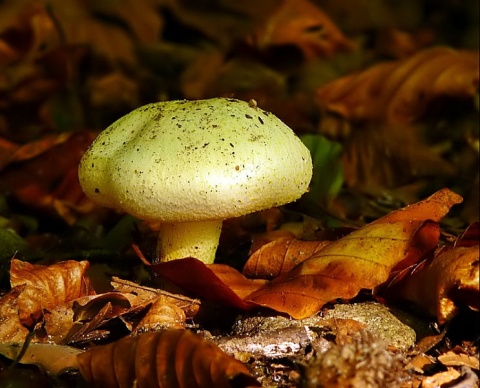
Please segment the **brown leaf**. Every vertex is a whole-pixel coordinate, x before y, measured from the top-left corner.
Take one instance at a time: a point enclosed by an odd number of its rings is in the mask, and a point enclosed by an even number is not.
[[[21,285],[13,288],[6,294],[0,298],[0,342],[5,343],[20,343],[25,341],[29,331],[21,324],[18,312],[18,298],[25,288],[25,285]]]
[[[264,245],[254,252],[249,258],[242,271],[245,276],[252,278],[273,279],[281,274],[289,271],[294,267],[317,253],[330,243],[323,241],[303,241],[292,238],[285,237],[276,239]]]
[[[476,370],[480,370],[480,362],[478,357],[472,356],[464,352],[448,351],[436,357],[442,364],[446,366],[466,366]]]
[[[395,296],[414,302],[423,312],[436,317],[439,323],[443,324],[454,316],[458,311],[458,305],[465,305],[474,310],[479,311],[479,296],[480,292],[479,285],[479,245],[468,247],[460,247],[443,251],[425,266],[407,277],[404,282],[400,284],[399,288],[395,288]]]
[[[19,148],[17,153],[12,155],[17,161],[9,166],[0,176],[0,193],[8,192],[23,204],[33,207],[40,210],[62,216],[67,222],[74,223],[78,212],[90,212],[95,206],[83,193],[78,180],[77,167],[81,157],[96,135],[94,132],[85,132],[64,136],[52,137],[48,136],[30,145],[25,145]]]
[[[351,121],[367,121],[401,125],[413,123],[419,120],[431,104],[442,98],[473,99],[478,90],[479,80],[479,59],[478,52],[468,51],[458,51],[448,48],[438,47],[425,50],[407,59],[379,64],[361,72],[338,79],[318,89],[316,94],[319,105],[324,109],[337,114]]]
[[[147,287],[127,280],[116,277],[112,277],[111,284],[115,291],[121,292],[128,296],[133,309],[136,309],[146,305],[156,303],[160,300],[163,304],[170,305],[174,305],[184,311],[187,318],[193,318],[198,313],[200,306],[200,301],[197,299],[193,299],[183,295],[171,293],[161,289]]]
[[[67,261],[61,262],[48,266],[36,265],[21,261],[16,259],[12,259],[10,273],[10,280],[12,288],[25,284],[25,287],[18,297],[18,313],[22,324],[27,327],[31,328],[41,319],[44,309],[49,309],[68,301],[87,295],[89,292],[89,283],[85,273],[89,265],[88,261]]]
[[[154,272],[198,296],[203,299],[215,302],[221,304],[246,310],[251,309],[254,305],[242,299],[259,288],[266,281],[260,280],[249,280],[236,270],[228,265],[218,264],[206,265],[197,259],[191,258],[185,258],[157,264],[151,267]]]
[[[323,305],[338,298],[352,299],[361,289],[372,289],[386,281],[394,267],[405,260],[410,261],[421,258],[424,254],[433,250],[438,243],[439,234],[438,225],[428,220],[437,221],[446,214],[452,205],[461,201],[461,197],[447,189],[443,189],[425,200],[394,212],[332,243],[311,258],[305,261],[289,272],[276,278],[248,296],[245,300],[259,304],[288,314],[297,319],[305,318],[318,312]]]
[[[249,41],[261,49],[273,46],[286,45],[293,45],[298,47],[301,51],[306,59],[313,59],[319,57],[327,58],[332,56],[338,52],[350,50],[354,47],[353,43],[345,37],[339,29],[334,23],[321,9],[311,2],[307,0],[285,0],[280,3],[280,5],[261,27],[250,36]]]
[[[96,386],[133,386],[135,380],[138,386],[159,387],[183,387],[187,388],[202,387],[231,387],[234,378],[242,378],[243,384],[238,386],[260,386],[244,365],[224,353],[215,345],[185,330],[167,330],[162,332],[144,334],[133,337],[127,337],[110,344],[90,349],[77,357],[80,372],[87,382]]]
[[[51,148],[68,140],[72,133],[64,133],[59,135],[47,135],[39,140],[28,143],[24,145],[17,145],[6,140],[0,139],[0,149],[2,150],[0,160],[0,171],[10,163],[28,160],[33,158],[51,149]]]
[[[109,332],[104,332],[100,333],[97,328],[118,314],[125,310],[125,297],[120,294],[113,296],[111,292],[107,294],[84,296],[71,301],[60,304],[44,312],[44,328],[50,342],[61,344],[80,342],[87,338],[92,340],[105,337]]]
[[[166,303],[165,298],[158,298],[151,306],[148,310],[147,314],[137,324],[131,334],[140,334],[146,332],[157,331],[165,329],[181,329],[185,327],[186,315],[184,311],[174,304]]]

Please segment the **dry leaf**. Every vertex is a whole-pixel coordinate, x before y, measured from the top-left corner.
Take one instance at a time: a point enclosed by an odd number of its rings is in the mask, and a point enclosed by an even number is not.
[[[265,281],[260,279],[254,280],[248,279],[236,270],[228,265],[218,264],[206,265],[197,259],[191,258],[185,258],[157,264],[151,267],[154,272],[180,286],[186,290],[190,291],[201,298],[221,304],[247,310],[256,306],[242,299],[263,285]]]
[[[401,262],[411,263],[417,261],[426,253],[431,251],[437,246],[439,237],[439,227],[432,221],[439,221],[448,211],[451,206],[462,201],[461,197],[447,189],[443,189],[425,200],[394,212],[332,243],[311,258],[305,261],[289,272],[276,278],[248,296],[245,300],[286,313],[297,319],[308,317],[318,312],[323,305],[338,298],[352,299],[361,289],[373,289],[387,280],[391,270]]]
[[[108,345],[93,348],[77,356],[80,372],[86,381],[94,386],[134,386],[134,380],[137,386],[190,388],[199,387],[231,387],[233,380],[242,381],[239,386],[260,386],[243,364],[222,352],[216,345],[205,340],[186,330],[168,330],[161,332],[144,334],[133,337],[126,337]]]
[[[184,311],[174,304],[167,304],[165,298],[158,298],[149,308],[147,313],[135,327],[135,328],[132,332],[134,335],[143,333],[168,329],[181,329],[185,327],[186,316]]]
[[[272,46],[291,45],[298,47],[306,59],[311,59],[319,57],[328,58],[339,52],[353,49],[354,46],[352,42],[346,38],[330,18],[317,6],[308,0],[284,0],[272,15],[268,17],[266,22],[257,29],[248,39],[250,43],[261,49],[264,49]]]
[[[457,370],[450,367],[447,371],[438,373],[432,376],[429,376],[423,379],[421,387],[424,388],[434,388],[451,385],[455,386],[456,380],[460,378],[462,374]]]
[[[126,296],[119,293],[107,293],[105,294],[85,296],[68,302],[60,304],[50,309],[44,313],[44,317],[45,323],[44,328],[48,336],[49,341],[59,344],[76,343],[85,341],[85,338],[92,339],[105,338],[108,334],[108,332],[96,330],[102,325],[126,311],[130,305]]]
[[[338,114],[350,121],[359,122],[369,121],[397,125],[404,125],[416,122],[420,119],[430,105],[443,98],[473,99],[478,91],[479,81],[479,57],[478,52],[468,51],[458,51],[447,48],[438,47],[422,51],[407,59],[379,64],[359,73],[341,78],[317,89],[317,100],[322,109]]]
[[[480,362],[478,356],[471,356],[465,353],[458,353],[454,351],[448,351],[436,357],[443,365],[448,366],[466,366],[476,370],[480,370]]]
[[[197,299],[193,299],[183,295],[171,293],[161,289],[147,287],[127,280],[116,277],[112,277],[111,284],[115,291],[121,292],[128,297],[132,306],[132,309],[140,308],[148,304],[152,304],[160,300],[162,304],[170,305],[174,305],[184,311],[187,318],[193,318],[198,313],[200,306],[200,301]]]
[[[242,271],[245,276],[252,278],[271,279],[289,271],[294,267],[312,256],[329,244],[329,242],[321,241],[303,241],[287,237],[285,238],[279,238],[264,245],[254,252],[249,258]]]
[[[65,261],[48,266],[36,265],[21,261],[16,259],[12,259],[10,273],[10,280],[12,288],[23,285],[25,285],[25,287],[18,297],[18,313],[21,323],[25,326],[31,328],[41,319],[44,309],[50,309],[65,302],[76,299],[89,293],[89,283],[85,273],[89,265],[88,261]]]
[[[396,297],[406,299],[415,303],[423,312],[436,317],[439,323],[443,324],[457,314],[459,305],[464,305],[474,310],[479,311],[480,280],[479,269],[479,245],[470,247],[460,247],[444,251],[437,256],[425,266],[407,277],[394,292]]]
[[[9,192],[21,203],[43,211],[59,215],[71,224],[75,222],[79,213],[91,212],[96,207],[84,194],[78,181],[77,167],[81,157],[96,135],[92,132],[81,132],[69,136],[49,137],[34,143],[30,146],[24,144],[13,156],[19,161],[11,164],[1,175],[0,186],[0,193]]]
[[[29,332],[22,324],[18,313],[18,298],[25,288],[25,285],[21,285],[13,288],[6,294],[0,298],[0,342],[5,343],[19,343],[24,342]]]
[[[39,366],[50,374],[57,375],[76,366],[76,357],[83,351],[71,347],[49,344],[30,344],[19,361],[22,364],[34,364]],[[0,346],[0,354],[13,360],[17,358],[22,347],[19,343],[8,344],[3,342]]]

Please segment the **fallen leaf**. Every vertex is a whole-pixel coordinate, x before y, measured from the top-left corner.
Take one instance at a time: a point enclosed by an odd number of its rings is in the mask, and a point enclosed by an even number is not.
[[[206,265],[197,259],[191,258],[185,258],[153,265],[151,266],[152,270],[159,275],[171,281],[186,290],[192,292],[200,298],[221,304],[247,310],[256,305],[244,301],[243,299],[266,282],[263,280],[249,280],[236,270],[228,265],[218,264]]]
[[[47,135],[40,139],[23,145],[19,145],[0,139],[0,149],[2,149],[2,155],[0,161],[0,171],[4,169],[8,164],[28,160],[38,156],[55,146],[64,143],[73,134],[69,133],[63,133],[59,135]]]
[[[426,253],[431,251],[437,246],[439,237],[439,227],[434,221],[439,221],[448,211],[451,206],[462,201],[461,197],[446,188],[424,200],[396,211],[330,244],[315,255],[302,263],[289,272],[276,278],[246,297],[245,301],[259,304],[288,314],[297,319],[308,317],[318,312],[324,304],[339,298],[349,299],[355,296],[362,289],[373,289],[387,280],[392,269],[402,262],[418,260]]]
[[[18,298],[25,288],[25,285],[21,285],[13,288],[6,294],[0,298],[0,343],[20,343],[24,342],[29,332],[30,331],[21,324],[18,312]]]
[[[458,353],[454,351],[448,351],[438,356],[437,358],[443,365],[448,366],[466,366],[476,370],[480,370],[480,362],[478,356],[472,356],[465,353]]]
[[[82,132],[67,136],[47,137],[34,143],[30,146],[26,145],[20,147],[15,157],[19,161],[13,162],[0,174],[0,193],[8,192],[21,203],[44,212],[60,215],[67,222],[72,224],[78,219],[78,214],[91,212],[96,207],[84,194],[78,181],[77,167],[81,157],[96,135],[92,132]]]
[[[88,261],[67,261],[61,262],[48,266],[36,265],[21,261],[16,259],[12,259],[10,273],[10,280],[12,288],[25,285],[25,287],[19,295],[17,300],[18,306],[18,313],[22,325],[31,328],[41,319],[44,309],[49,309],[68,301],[73,300],[86,295],[90,292],[88,280],[85,273],[89,265]]]
[[[249,258],[242,271],[244,275],[250,278],[272,279],[291,270],[295,266],[316,254],[322,249],[330,243],[323,241],[304,241],[286,237],[288,238],[279,238],[264,245],[254,252]]]
[[[183,295],[171,293],[161,289],[147,287],[140,284],[116,277],[112,277],[111,284],[115,291],[121,292],[128,296],[133,309],[137,308],[144,305],[156,303],[159,299],[163,304],[170,305],[174,305],[183,310],[188,318],[193,318],[198,313],[200,306],[200,301],[197,299],[193,299]]]
[[[450,367],[447,371],[438,373],[432,376],[425,377],[422,381],[421,388],[434,388],[444,386],[452,385],[456,385],[456,381],[461,377],[461,373],[457,370]]]
[[[167,330],[162,332],[142,334],[134,337],[125,337],[111,344],[92,348],[77,356],[78,364],[81,374],[88,383],[97,386],[133,386],[134,382],[139,386],[192,388],[190,387],[230,387],[236,379],[240,387],[261,386],[250,374],[248,370],[243,364],[222,352],[216,345],[205,340],[186,330]]]
[[[105,330],[98,330],[98,328],[110,320],[118,316],[127,311],[130,305],[126,296],[119,293],[108,293],[104,294],[84,296],[58,305],[44,312],[44,328],[50,342],[61,344],[67,344],[80,343],[89,340],[96,340],[107,337],[109,332]]]
[[[131,333],[135,335],[147,332],[151,332],[169,329],[181,329],[185,328],[186,315],[184,311],[174,304],[165,303],[164,298],[158,298],[151,306],[146,314],[135,327],[135,328]]]
[[[437,318],[438,323],[443,324],[455,316],[460,305],[466,306],[475,311],[479,310],[480,281],[479,268],[479,250],[478,246],[452,248],[442,252],[431,260],[428,264],[408,276],[394,290],[394,297],[408,300],[415,303],[423,312]]]
[[[353,42],[346,38],[340,30],[321,8],[307,0],[286,0],[281,2],[279,6],[272,14],[248,39],[249,42],[262,50],[272,46],[291,45],[298,47],[308,61],[318,57],[324,58],[328,58],[339,52],[352,50],[354,46]]]
[[[478,91],[479,81],[479,59],[478,52],[470,51],[459,51],[442,47],[438,47],[424,50],[407,59],[379,64],[371,67],[357,74],[345,76],[319,88],[316,93],[317,100],[321,108],[339,115],[351,121],[358,122],[368,121],[396,125],[410,124],[420,119],[430,105],[443,98],[471,99],[473,105],[473,99]]]

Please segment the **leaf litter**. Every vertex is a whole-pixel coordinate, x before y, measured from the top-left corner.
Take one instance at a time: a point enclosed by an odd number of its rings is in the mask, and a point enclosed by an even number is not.
[[[32,362],[61,379],[78,357],[63,357],[67,351],[121,366],[99,371],[94,364],[85,364],[83,375],[114,382],[163,372],[151,364],[165,355],[177,354],[170,386],[193,386],[192,375],[203,387],[237,378],[241,387],[256,383],[248,376],[253,375],[265,386],[360,385],[434,386],[457,383],[474,384],[478,362],[478,335],[469,324],[478,322],[478,209],[478,124],[478,45],[469,29],[476,13],[473,5],[440,4],[433,6],[434,17],[418,4],[324,2],[323,9],[308,1],[225,2],[221,5],[184,1],[101,2],[97,3],[25,1],[2,3],[0,15],[0,165],[0,266],[4,292],[0,301],[0,333],[5,359],[0,360],[2,376],[10,376],[4,368],[19,356],[18,351],[27,351],[19,364]],[[99,131],[136,106],[159,99],[206,98],[221,95],[256,101],[259,106],[276,114],[309,142],[312,154],[318,156],[310,195],[272,220],[250,217],[248,221],[229,220],[234,227],[225,233],[218,261],[224,263],[206,267],[191,257],[165,267],[141,263],[129,247],[131,232],[148,257],[154,257],[148,239],[155,234],[155,224],[122,222],[121,216],[97,207],[81,193],[76,174],[77,161]],[[354,321],[305,326],[308,330],[287,329],[271,342],[286,347],[292,337],[309,345],[274,362],[237,351],[235,355],[248,369],[190,333],[212,340],[211,332],[227,333],[237,314],[257,317],[267,323],[264,333],[272,333],[279,316],[316,317],[340,303],[351,304],[374,298],[385,304],[408,300],[408,309],[426,314],[425,322],[440,323],[441,334],[428,332],[408,355],[379,342]],[[464,223],[439,222],[459,198],[453,191],[466,198],[459,213]],[[164,343],[127,356],[124,350],[147,338]],[[208,372],[211,354],[223,360],[216,374]],[[466,23],[450,31],[452,15],[460,15]],[[397,203],[418,203],[399,212]],[[435,193],[428,201],[422,199],[442,187],[451,187]],[[267,240],[255,239],[259,232],[267,232]],[[178,284],[165,284],[159,273]],[[412,372],[406,361],[418,360]],[[146,360],[147,369],[134,367]],[[257,245],[248,253],[252,237]],[[309,223],[307,214],[318,219]],[[346,226],[346,233],[334,232]],[[101,240],[111,231],[108,241]]]

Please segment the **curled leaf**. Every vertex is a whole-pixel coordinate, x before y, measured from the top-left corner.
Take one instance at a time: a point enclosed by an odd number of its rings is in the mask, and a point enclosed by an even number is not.
[[[370,121],[401,125],[415,122],[424,114],[430,104],[442,98],[455,98],[472,99],[478,91],[479,81],[479,59],[478,52],[468,51],[458,51],[448,48],[438,47],[422,51],[406,59],[376,65],[362,72],[341,78],[317,89],[317,98],[320,106],[329,111],[334,112],[350,121]]]
[[[178,387],[183,388],[206,387],[232,387],[234,379],[241,384],[236,386],[259,386],[258,382],[251,376],[248,370],[243,364],[222,352],[216,345],[205,340],[186,330],[167,330],[162,332],[148,333],[133,337],[126,337],[110,344],[93,348],[77,356],[78,364],[81,373],[87,382],[95,386],[131,386],[160,387]]]
[[[299,265],[289,272],[276,278],[248,296],[245,300],[284,312],[297,319],[305,318],[318,312],[323,305],[338,298],[351,299],[362,289],[373,289],[386,281],[389,277],[391,270],[406,260],[410,263],[418,260],[437,246],[439,238],[439,227],[432,220],[437,221],[446,214],[452,205],[461,201],[461,197],[445,188],[425,200],[392,213],[332,243],[310,258]]]
[[[311,2],[307,0],[287,0],[281,2],[279,7],[272,14],[263,25],[254,32],[249,40],[262,49],[272,46],[287,45],[297,46],[307,59],[313,59],[317,57],[329,58],[338,52],[351,50],[354,46],[352,42],[346,38],[340,30],[335,24],[321,9]]]
[[[12,259],[10,273],[12,289],[13,287],[24,285],[25,287],[18,297],[18,311],[22,324],[28,327],[33,327],[41,317],[44,309],[50,309],[65,302],[87,295],[89,292],[89,282],[85,275],[89,265],[88,261],[67,261],[61,262],[48,266],[36,265],[21,261],[16,259]]]
[[[186,258],[169,261],[152,266],[154,272],[193,293],[201,298],[221,304],[247,310],[255,305],[243,300],[248,295],[262,286],[266,282],[263,280],[249,280],[236,270],[228,265],[218,264],[206,265],[197,259],[191,258]]]
[[[395,292],[396,296],[413,302],[429,315],[436,317],[439,323],[443,324],[455,316],[460,305],[468,306],[472,310],[479,311],[480,279],[479,271],[480,267],[479,250],[478,246],[460,247],[444,251],[437,256],[428,264],[405,279],[404,283]]]

